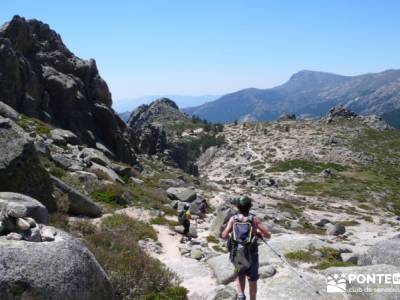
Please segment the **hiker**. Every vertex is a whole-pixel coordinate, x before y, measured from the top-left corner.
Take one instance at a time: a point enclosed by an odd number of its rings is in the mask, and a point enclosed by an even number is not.
[[[182,211],[179,212],[178,216],[178,220],[180,224],[184,227],[183,236],[181,240],[181,242],[182,244],[185,240],[185,236],[187,240],[190,240],[190,218],[191,220],[190,206],[187,204],[185,204]]]
[[[246,298],[245,294],[246,276],[248,277],[250,294],[250,300],[256,300],[257,288],[257,281],[259,277],[258,271],[259,267],[258,247],[257,238],[259,236],[270,239],[270,234],[267,229],[263,226],[258,218],[249,212],[252,205],[252,201],[247,195],[235,200],[238,211],[239,212],[230,218],[226,227],[220,236],[225,240],[229,238],[228,247],[230,254],[230,259],[234,266],[237,274],[237,278],[238,300],[245,300]]]
[[[208,207],[209,207],[207,202],[206,199],[203,199],[199,206],[199,216],[202,218],[204,218],[206,214]]]

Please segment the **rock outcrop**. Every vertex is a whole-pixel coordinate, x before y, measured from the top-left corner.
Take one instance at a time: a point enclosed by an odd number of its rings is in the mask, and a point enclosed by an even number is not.
[[[46,226],[45,229],[55,231],[54,241],[35,243],[31,242],[10,240],[0,237],[0,250],[2,254],[0,258],[0,298],[5,300],[22,299],[34,299],[49,300],[58,299],[73,300],[77,299],[86,300],[108,300],[114,298],[112,287],[105,273],[89,250],[76,239],[61,230]]]
[[[191,121],[187,115],[180,111],[177,105],[172,100],[165,98],[161,98],[148,105],[141,105],[129,116],[128,125],[131,130],[131,139],[135,141],[136,149],[138,152],[150,155],[160,154],[164,156],[166,162],[180,168],[189,173],[194,175],[198,175],[198,169],[196,163],[187,156],[189,151],[187,143],[181,139],[176,137],[177,129],[180,125],[184,129]]]
[[[21,194],[6,192],[0,192],[0,213],[9,211],[10,208],[18,207],[24,212],[22,217],[26,217],[33,218],[37,222],[41,224],[47,224],[49,219],[47,210],[45,206],[35,199],[25,195]]]
[[[110,92],[106,83],[100,76],[94,59],[87,61],[76,57],[63,43],[60,36],[46,24],[36,20],[26,20],[16,15],[11,21],[0,27],[0,71],[2,75],[0,83],[0,100],[25,115],[37,118],[61,128],[74,132],[80,139],[91,147],[95,147],[97,142],[103,143],[114,154],[116,159],[132,164],[136,162],[125,124],[111,108],[112,101]]]
[[[7,191],[25,194],[37,199],[47,207],[49,211],[56,211],[56,203],[52,195],[53,187],[49,176],[45,169],[40,164],[33,142],[23,130],[14,122],[10,119],[4,118],[0,116],[0,191]]]

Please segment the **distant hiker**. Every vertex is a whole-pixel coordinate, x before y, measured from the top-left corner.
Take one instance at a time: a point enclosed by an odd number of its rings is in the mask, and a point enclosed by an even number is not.
[[[238,300],[246,300],[245,294],[246,276],[248,277],[250,293],[250,300],[256,300],[259,264],[257,236],[260,235],[266,238],[270,238],[270,234],[266,228],[264,227],[256,216],[250,213],[250,209],[252,205],[252,201],[249,197],[245,196],[235,200],[238,211],[239,212],[230,218],[226,227],[220,236],[224,239],[229,239],[228,243],[228,247],[230,254],[230,259],[234,266],[237,274],[237,278]]]
[[[200,217],[204,218],[206,214],[207,210],[209,206],[206,200],[204,199],[203,199],[199,206],[199,211]]]
[[[185,204],[183,210],[179,212],[178,216],[178,220],[180,224],[184,227],[183,235],[184,235],[181,240],[181,242],[184,242],[185,240],[185,236],[189,241],[190,239],[190,218],[191,220],[190,206],[187,204]]]

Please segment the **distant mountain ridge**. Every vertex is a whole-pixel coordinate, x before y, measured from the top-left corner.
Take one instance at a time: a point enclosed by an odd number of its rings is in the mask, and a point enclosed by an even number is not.
[[[118,100],[113,102],[113,107],[117,112],[121,114],[125,112],[131,112],[138,107],[143,104],[149,104],[157,99],[164,98],[172,99],[180,108],[192,107],[204,104],[204,103],[218,99],[221,95],[203,95],[199,96],[181,95],[148,95],[150,96],[145,96],[137,98],[131,99],[124,99]]]
[[[289,112],[299,115],[305,115],[313,117],[319,117],[326,114],[330,107],[341,104],[360,114],[375,114],[382,115],[400,109],[400,70],[389,70],[378,73],[373,73],[355,76],[346,76],[330,73],[304,70],[294,74],[287,82],[274,88],[266,89],[249,88],[225,95],[214,101],[195,107],[183,109],[187,113],[215,122],[231,122],[235,120],[272,120],[278,118],[281,114]]]

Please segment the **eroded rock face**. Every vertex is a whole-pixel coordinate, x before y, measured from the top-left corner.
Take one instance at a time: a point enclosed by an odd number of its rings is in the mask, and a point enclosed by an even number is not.
[[[37,243],[22,241],[8,240],[4,237],[0,238],[0,278],[0,299],[11,300],[15,299],[15,291],[18,291],[19,299],[34,299],[47,300],[60,299],[73,300],[77,299],[88,300],[105,300],[114,299],[112,287],[105,273],[96,260],[92,253],[76,239],[64,232],[47,226],[46,230],[57,230],[54,241]]]
[[[43,168],[40,163],[32,142],[24,131],[15,123],[9,119],[0,116],[0,190],[25,194],[37,199],[47,207],[49,211],[56,211],[56,203],[52,195],[53,187],[49,175]]]
[[[196,163],[188,156],[189,148],[186,142],[176,137],[171,134],[170,127],[183,126],[191,121],[187,115],[180,111],[178,107],[172,100],[165,98],[160,98],[148,105],[142,105],[132,112],[127,123],[131,131],[131,139],[135,144],[138,152],[150,155],[161,154],[165,158],[165,162],[176,167],[180,168],[193,175],[198,176],[198,168]]]
[[[16,15],[10,22],[0,27],[0,71],[2,75],[0,83],[0,101],[4,102],[19,112],[53,124],[58,127],[72,131],[84,142],[91,146],[95,146],[96,142],[102,142],[115,154],[116,158],[127,163],[135,164],[135,157],[127,135],[125,123],[119,118],[111,108],[112,100],[107,84],[100,76],[94,60],[82,60],[68,50],[57,33],[50,29],[48,25],[36,20],[26,20]]]

